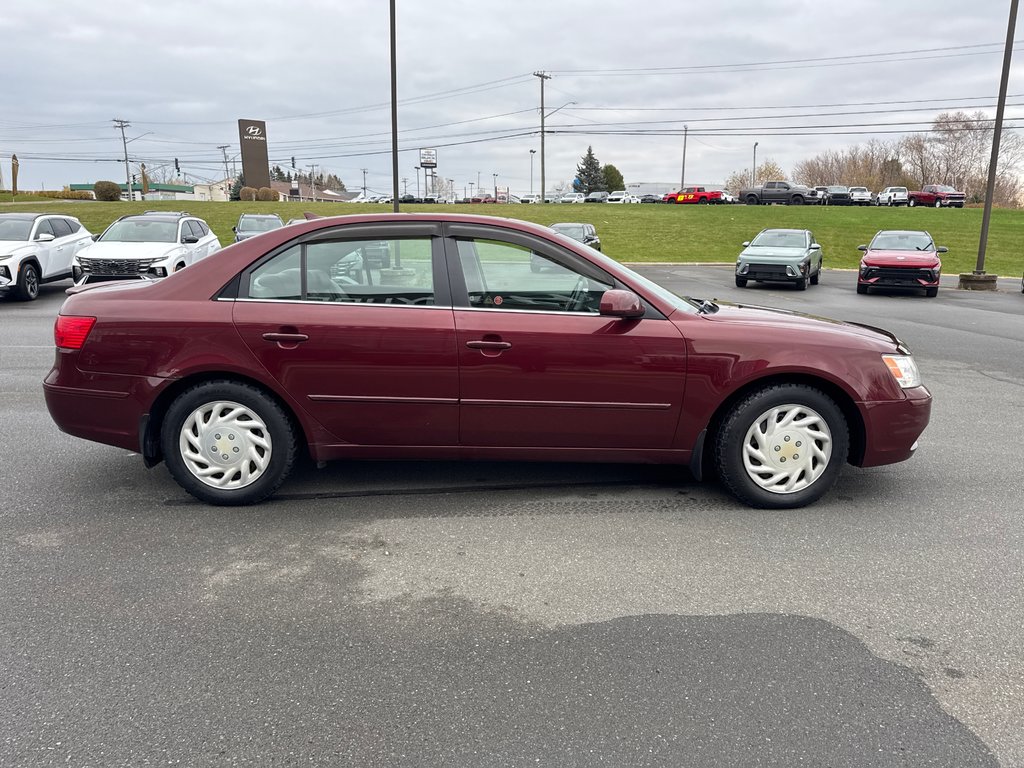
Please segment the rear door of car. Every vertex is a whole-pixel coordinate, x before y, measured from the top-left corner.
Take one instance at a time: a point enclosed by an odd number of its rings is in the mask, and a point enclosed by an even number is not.
[[[680,413],[686,366],[685,343],[676,327],[650,306],[644,318],[626,319],[598,315],[600,297],[606,289],[623,286],[600,268],[558,244],[533,235],[472,224],[446,224],[445,252],[452,285],[461,385],[460,441],[464,446],[593,449],[654,449],[671,447]],[[530,268],[539,262],[543,265],[538,273]]]
[[[63,217],[54,216],[46,218],[55,237],[51,244],[49,264],[44,268],[43,277],[48,279],[59,275],[70,274],[72,260],[76,251],[76,237],[70,224]]]
[[[341,226],[319,230],[269,253],[241,275],[234,311],[234,324],[245,343],[268,373],[341,441],[362,446],[456,446],[458,438],[458,364],[453,313],[438,224],[390,222]],[[332,268],[356,252],[383,244],[389,248],[391,268],[371,267],[349,277]]]

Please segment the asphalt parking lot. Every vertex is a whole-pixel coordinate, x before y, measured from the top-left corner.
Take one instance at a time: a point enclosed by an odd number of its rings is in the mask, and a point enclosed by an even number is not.
[[[936,403],[917,455],[906,463],[869,470],[846,469],[832,493],[808,510],[760,511],[742,508],[713,483],[696,484],[682,469],[663,467],[393,462],[303,467],[272,501],[251,509],[210,508],[191,500],[160,467],[146,471],[136,455],[62,435],[46,414],[40,383],[52,360],[52,325],[66,285],[47,286],[34,304],[0,301],[0,623],[1,765],[431,765],[672,766],[685,765],[1024,766],[1024,533],[1020,436],[1024,420],[1024,301],[1019,280],[1002,282],[999,294],[960,292],[949,282],[935,299],[899,294],[856,296],[853,272],[825,271],[821,284],[802,292],[775,286],[734,287],[728,266],[646,266],[639,271],[682,294],[767,305],[873,324],[895,331],[913,350]]]

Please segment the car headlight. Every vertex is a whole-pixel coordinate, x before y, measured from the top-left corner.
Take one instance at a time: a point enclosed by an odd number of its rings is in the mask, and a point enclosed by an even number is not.
[[[913,357],[909,355],[883,355],[882,359],[890,373],[902,388],[913,388],[921,385],[920,373]]]

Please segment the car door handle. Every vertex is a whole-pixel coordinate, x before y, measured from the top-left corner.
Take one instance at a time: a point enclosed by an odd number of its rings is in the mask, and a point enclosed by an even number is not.
[[[477,340],[466,342],[466,346],[471,349],[488,350],[492,350],[499,351],[511,348],[512,344],[508,342],[498,341]]]
[[[309,340],[308,335],[299,333],[291,333],[269,332],[263,334],[262,337],[265,340],[282,344],[298,344]]]

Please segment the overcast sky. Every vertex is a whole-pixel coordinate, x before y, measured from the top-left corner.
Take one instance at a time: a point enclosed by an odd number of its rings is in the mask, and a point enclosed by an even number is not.
[[[943,108],[981,108],[993,115],[1010,0],[875,1],[732,0],[722,3],[650,0],[519,0],[499,3],[452,0],[397,0],[399,173],[415,191],[419,147],[437,148],[438,176],[453,179],[460,195],[471,184],[510,186],[514,193],[530,192],[532,148],[534,191],[540,192],[539,79],[531,73],[545,71],[547,120],[546,173],[549,189],[574,177],[576,165],[590,144],[600,162],[617,166],[627,182],[679,182],[684,124],[688,126],[686,183],[721,183],[730,172],[750,167],[755,140],[759,162],[771,157],[789,173],[795,163],[822,150],[921,129]],[[222,180],[225,174],[220,145],[228,145],[229,160],[238,154],[237,118],[266,119],[271,162],[316,166],[336,174],[354,191],[363,185],[383,193],[391,190],[388,0],[206,0],[198,2],[32,0],[6,3],[0,22],[5,51],[0,123],[0,174],[9,189],[11,152],[21,159],[19,187],[27,190],[124,177],[121,140],[111,118],[127,119],[130,160],[154,169],[178,159],[189,180]],[[1024,104],[1024,55],[1019,52],[1011,74],[1008,104]],[[792,135],[795,126],[832,135]],[[1007,108],[1007,117],[1024,116],[1024,106]]]

